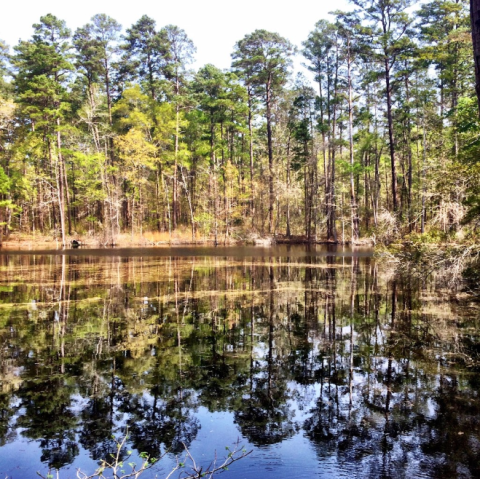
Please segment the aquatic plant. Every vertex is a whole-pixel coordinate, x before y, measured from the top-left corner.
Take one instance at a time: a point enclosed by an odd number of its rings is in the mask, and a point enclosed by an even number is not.
[[[166,453],[159,458],[152,458],[146,453],[142,452],[139,456],[143,462],[139,465],[129,460],[134,452],[127,449],[125,458],[121,458],[125,452],[126,444],[129,437],[128,432],[120,439],[115,438],[116,448],[116,453],[110,453],[110,459],[105,459],[101,461],[100,465],[93,474],[89,474],[77,469],[77,479],[137,479],[146,471],[150,469],[162,459]],[[164,479],[169,479],[176,471],[180,471],[179,477],[189,479],[201,479],[199,478],[211,479],[215,474],[228,470],[229,466],[250,454],[252,450],[248,451],[240,445],[239,439],[231,448],[226,446],[227,455],[220,461],[215,450],[213,459],[207,467],[203,466],[195,460],[185,443],[183,443],[185,451],[183,455],[176,456],[176,464]],[[43,479],[61,479],[57,469],[55,477],[50,470],[45,476],[37,471],[37,474]]]

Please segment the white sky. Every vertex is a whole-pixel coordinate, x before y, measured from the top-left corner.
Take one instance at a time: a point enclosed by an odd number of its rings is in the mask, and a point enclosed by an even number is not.
[[[0,38],[12,47],[17,44],[19,39],[27,39],[32,36],[32,23],[38,23],[40,16],[51,13],[64,20],[72,31],[88,22],[94,14],[104,13],[116,19],[122,26],[124,30],[129,27],[145,14],[155,19],[159,28],[168,24],[174,24],[185,30],[197,48],[196,62],[192,67],[197,68],[207,63],[211,63],[222,69],[230,67],[231,61],[230,55],[236,42],[256,29],[265,29],[278,33],[299,47],[319,19],[327,18],[330,11],[349,8],[347,0],[297,0],[291,1],[279,0],[134,0],[3,0],[0,19]],[[297,69],[301,60],[296,60]]]

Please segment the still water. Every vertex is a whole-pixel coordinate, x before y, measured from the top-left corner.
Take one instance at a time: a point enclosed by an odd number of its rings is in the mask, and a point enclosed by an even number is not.
[[[163,459],[140,478],[165,478],[186,445],[197,462],[208,465],[216,452],[221,459],[236,440],[253,453],[231,466],[221,478],[461,478],[480,477],[480,316],[478,306],[467,298],[452,301],[452,292],[429,279],[400,276],[389,265],[372,257],[371,252],[282,247],[274,248],[189,248],[136,250],[0,253],[0,478],[32,479],[50,472],[62,479],[75,478],[77,468],[90,474],[116,447],[112,436],[121,438],[128,429],[128,447],[137,463],[140,451]]]

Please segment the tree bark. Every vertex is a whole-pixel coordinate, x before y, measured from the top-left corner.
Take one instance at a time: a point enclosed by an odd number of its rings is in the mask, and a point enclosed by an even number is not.
[[[273,185],[273,135],[272,131],[271,118],[271,79],[269,76],[269,80],[266,86],[266,109],[267,131],[268,152],[269,164],[269,233],[271,234],[273,231],[274,188]]]
[[[350,52],[350,39],[348,39],[347,50],[348,93],[349,128],[349,147],[350,165],[351,169],[350,174],[350,190],[351,212],[351,237],[352,245],[358,240],[359,234],[359,224],[358,211],[355,193],[354,172],[354,152],[353,129],[353,99],[352,88],[351,65],[352,64]]]
[[[255,213],[254,185],[254,161],[253,138],[253,107],[252,103],[253,94],[251,90],[251,86],[248,86],[248,116],[249,138],[249,146],[250,168],[250,179],[251,211],[250,211],[252,223],[252,229],[254,225]]]
[[[56,172],[57,180],[58,202],[60,218],[61,231],[62,239],[62,244],[64,248],[66,245],[66,237],[65,214],[65,179],[63,167],[63,158],[61,152],[61,138],[60,133],[61,132],[57,131],[57,151]]]
[[[479,110],[480,114],[480,0],[470,0],[470,12],[471,20],[472,38],[474,59],[475,69],[476,91]]]
[[[398,208],[397,193],[397,176],[396,171],[395,150],[393,130],[393,121],[392,106],[391,89],[390,66],[388,58],[385,58],[385,73],[387,105],[388,132],[389,134],[389,145],[391,164],[392,199],[394,212],[397,212]]]

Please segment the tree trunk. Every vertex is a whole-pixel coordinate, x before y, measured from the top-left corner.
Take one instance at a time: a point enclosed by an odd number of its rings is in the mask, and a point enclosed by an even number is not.
[[[330,205],[329,203],[330,213],[329,215],[330,219],[328,234],[328,240],[337,243],[336,216],[336,192],[335,188],[336,176],[336,139],[337,117],[337,106],[338,84],[339,62],[339,54],[337,46],[335,65],[333,100],[332,124],[331,135],[331,152],[330,156],[331,160],[330,171]]]
[[[64,181],[65,177],[63,173],[63,159],[61,153],[61,138],[60,133],[61,132],[57,131],[57,156],[56,167],[57,189],[58,204],[59,208],[60,222],[62,241],[62,244],[65,248],[66,244],[66,236],[65,213],[65,186]]]
[[[480,0],[470,0],[470,10],[471,20],[472,38],[473,48],[475,68],[476,89],[479,111],[480,113]]]
[[[271,80],[269,77],[266,87],[266,109],[267,131],[268,150],[269,166],[269,233],[271,234],[273,231],[273,220],[274,198],[273,175],[273,146],[271,118]]]
[[[395,156],[395,151],[393,129],[393,122],[392,105],[390,77],[390,66],[388,58],[385,58],[385,77],[386,85],[387,107],[388,130],[389,136],[389,145],[391,164],[391,173],[392,193],[393,209],[395,213],[398,209],[397,190],[397,180]]]
[[[287,145],[287,172],[286,170],[287,178],[287,187],[286,210],[286,234],[287,238],[291,238],[290,215],[290,186],[291,180],[290,175],[291,177],[290,170],[290,144],[291,138],[289,133]]]
[[[179,139],[179,107],[177,103],[176,108],[176,125],[174,143],[174,158],[173,181],[173,194],[172,207],[173,211],[172,214],[173,224],[173,228],[175,231],[177,227],[178,209],[178,192],[177,177],[178,161]]]
[[[254,180],[253,182],[254,172],[254,164],[253,141],[253,124],[252,103],[252,99],[253,95],[249,86],[248,91],[248,116],[249,138],[249,145],[250,167],[250,184],[251,206],[251,210],[250,212],[252,220],[252,229],[254,225],[255,213],[254,185]]]
[[[347,61],[348,73],[348,84],[349,94],[348,99],[349,121],[349,143],[350,165],[351,169],[350,174],[350,188],[351,210],[351,237],[352,245],[359,238],[359,224],[358,211],[355,194],[354,173],[353,169],[354,167],[354,153],[353,130],[353,109],[352,88],[351,67],[350,44],[348,42],[348,57]]]

